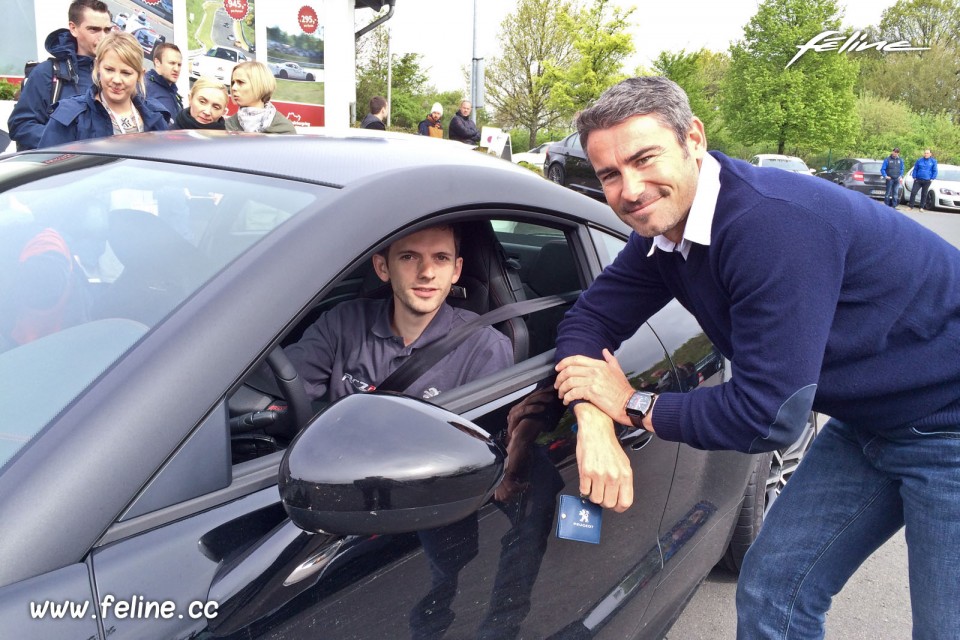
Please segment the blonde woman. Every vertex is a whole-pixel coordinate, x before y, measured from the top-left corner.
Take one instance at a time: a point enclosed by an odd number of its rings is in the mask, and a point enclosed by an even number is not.
[[[231,80],[231,97],[239,108],[238,113],[226,118],[225,124],[228,131],[238,131],[286,134],[296,134],[295,127],[287,118],[278,112],[270,100],[276,88],[276,81],[269,69],[264,63],[253,61],[236,64],[233,70]]]
[[[226,88],[218,81],[208,77],[202,77],[194,82],[189,94],[188,106],[181,110],[175,118],[174,128],[189,129],[225,130],[225,121],[223,115],[227,107],[228,96]]]
[[[38,148],[80,140],[148,131],[168,129],[167,120],[172,117],[160,103],[144,99],[145,89],[142,47],[131,34],[114,31],[103,37],[97,47],[92,74],[93,85],[88,92],[60,101],[44,129]]]

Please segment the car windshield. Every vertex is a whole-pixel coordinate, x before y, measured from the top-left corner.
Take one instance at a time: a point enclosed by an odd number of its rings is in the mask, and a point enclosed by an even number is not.
[[[881,171],[882,162],[862,162],[862,171],[866,173],[880,173]]]
[[[951,168],[947,169],[940,167],[938,171],[938,180],[945,181],[960,182],[960,168]]]
[[[797,158],[769,158],[762,161],[764,165],[778,168],[786,170],[801,171],[808,171],[808,168],[803,161]]]
[[[35,154],[0,160],[0,381],[0,398],[8,413],[0,426],[0,466],[8,460],[96,378],[116,362],[135,343],[230,262],[278,226],[316,201],[320,192],[314,187],[252,175],[142,161],[78,155]]]

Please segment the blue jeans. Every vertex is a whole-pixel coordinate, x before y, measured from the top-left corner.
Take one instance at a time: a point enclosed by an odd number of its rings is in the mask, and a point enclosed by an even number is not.
[[[832,599],[862,562],[903,526],[906,527],[914,639],[960,638],[960,425],[938,432],[924,432],[905,427],[883,436],[831,419],[817,437],[807,455],[768,514],[760,534],[744,560],[737,592],[738,640],[823,638],[825,616]]]
[[[892,178],[886,181],[886,189],[884,203],[888,206],[895,208],[899,202],[899,192],[901,187],[899,178]]]

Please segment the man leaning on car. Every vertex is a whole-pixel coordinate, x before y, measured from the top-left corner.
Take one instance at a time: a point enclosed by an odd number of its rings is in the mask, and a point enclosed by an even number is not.
[[[836,185],[782,172],[768,172],[708,149],[702,122],[692,114],[684,90],[666,78],[646,77],[627,80],[610,89],[576,118],[581,139],[613,211],[634,230],[625,248],[581,296],[560,324],[556,352],[558,393],[577,415],[580,492],[595,502],[622,512],[631,506],[635,489],[630,464],[613,430],[614,422],[653,432],[661,438],[699,448],[760,453],[791,445],[801,434],[812,410],[832,416],[767,514],[762,529],[743,561],[737,592],[738,639],[821,638],[831,600],[863,561],[906,525],[914,638],[954,637],[960,621],[960,415],[960,251],[915,221]],[[675,298],[694,314],[712,343],[732,362],[732,379],[685,393],[652,394],[634,390],[612,353],[653,314]],[[904,362],[921,364],[905,374]]]

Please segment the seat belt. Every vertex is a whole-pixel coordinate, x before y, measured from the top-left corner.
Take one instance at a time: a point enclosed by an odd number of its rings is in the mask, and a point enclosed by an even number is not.
[[[402,392],[429,370],[433,366],[481,328],[514,318],[551,308],[575,301],[581,292],[573,291],[566,293],[520,301],[501,306],[475,318],[465,324],[454,329],[443,337],[419,349],[414,353],[377,387],[377,391],[393,391]]]

